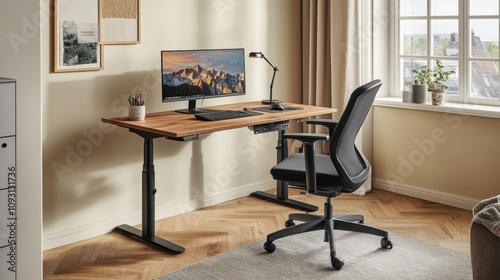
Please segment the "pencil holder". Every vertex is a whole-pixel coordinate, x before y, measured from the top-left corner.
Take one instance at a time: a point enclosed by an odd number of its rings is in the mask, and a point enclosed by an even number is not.
[[[146,111],[144,104],[143,106],[129,106],[129,119],[133,121],[137,121],[144,120]]]

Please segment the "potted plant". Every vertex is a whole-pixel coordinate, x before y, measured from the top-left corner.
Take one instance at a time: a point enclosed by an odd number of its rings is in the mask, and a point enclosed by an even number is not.
[[[426,83],[428,91],[432,91],[432,105],[440,105],[443,103],[445,96],[445,91],[447,87],[444,83],[448,81],[450,75],[456,73],[453,70],[445,71],[445,67],[440,59],[437,59],[434,69],[430,69],[426,66],[422,66],[417,70],[412,71],[416,74],[415,79],[415,84],[421,84]],[[415,91],[414,93],[414,103],[415,101]],[[424,103],[425,99],[423,102],[415,102],[418,103]]]
[[[414,84],[412,85],[413,97],[413,102],[416,103],[426,103],[427,97],[428,85],[428,81],[432,80],[431,79],[432,74],[432,70],[426,66],[422,66],[417,70],[413,70],[413,73],[416,74],[414,78]]]
[[[444,66],[441,60],[437,59],[436,61],[436,65],[433,70],[431,79],[428,83],[429,88],[432,92],[432,105],[440,105],[444,102],[445,96],[445,92],[447,87],[444,83],[448,81],[450,75],[455,74],[455,71],[451,70],[449,71],[445,71]]]

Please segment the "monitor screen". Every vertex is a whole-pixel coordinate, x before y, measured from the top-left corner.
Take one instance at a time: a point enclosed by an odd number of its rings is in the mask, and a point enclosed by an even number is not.
[[[196,113],[204,111],[196,108],[196,100],[206,98],[225,97],[245,94],[245,56],[243,47],[236,49],[216,49],[194,50],[183,50],[161,51],[162,79],[162,102],[189,100],[189,105],[188,109],[182,110],[176,110],[185,113]]]

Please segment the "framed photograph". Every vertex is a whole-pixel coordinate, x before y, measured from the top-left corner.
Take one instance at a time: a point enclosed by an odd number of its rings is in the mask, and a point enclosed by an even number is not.
[[[103,46],[101,43],[99,0],[54,0],[54,72],[94,71],[103,69]]]
[[[140,0],[101,0],[101,24],[102,40],[103,44],[140,44]]]

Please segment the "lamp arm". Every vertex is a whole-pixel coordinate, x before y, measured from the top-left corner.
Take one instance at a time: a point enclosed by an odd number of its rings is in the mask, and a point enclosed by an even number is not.
[[[275,70],[273,71],[278,71],[278,68],[271,63],[265,56],[266,55],[262,54],[262,58],[266,60],[269,65],[271,65],[271,67]]]
[[[273,88],[273,87],[275,76],[277,71],[279,71],[278,67],[277,67],[270,62],[265,56],[266,55],[262,54],[262,58],[273,68],[273,74],[270,86],[270,99],[268,100],[272,101],[273,99],[272,100],[273,92],[272,94]]]
[[[278,70],[278,68],[277,67],[273,67],[273,74],[272,79],[270,85],[270,99],[268,100],[272,101],[273,99],[272,100],[273,95],[272,90],[273,92],[273,86],[276,73]]]

